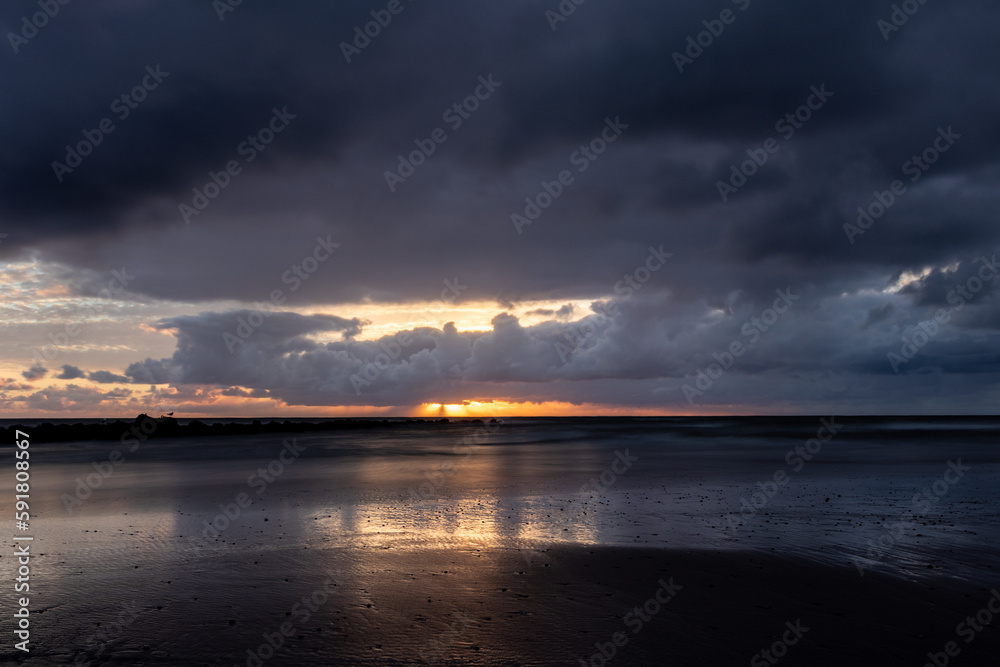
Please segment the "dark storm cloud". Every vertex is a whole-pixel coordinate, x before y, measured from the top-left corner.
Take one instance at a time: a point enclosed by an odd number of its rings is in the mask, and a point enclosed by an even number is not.
[[[954,267],[934,268],[926,275],[904,287],[900,292],[912,297],[915,306],[932,306],[950,308],[961,305],[992,305],[991,297],[1000,268],[995,252],[991,257],[983,255],[957,263]]]
[[[132,364],[124,373],[136,383],[152,384],[163,383],[192,384],[237,384],[251,386],[255,384],[252,380],[261,378],[265,368],[255,365],[276,356],[280,358],[317,349],[319,345],[306,337],[311,334],[338,331],[346,340],[360,332],[363,322],[356,318],[349,319],[327,315],[306,316],[285,312],[271,313],[258,327],[252,311],[243,310],[175,317],[158,323],[156,327],[175,333],[179,347],[171,359],[153,360]],[[234,367],[231,359],[236,356],[248,364],[242,368]]]
[[[886,303],[882,305],[868,310],[867,316],[861,327],[862,329],[866,329],[879,323],[887,319],[895,310],[895,306],[891,303]]]
[[[998,249],[1000,46],[994,34],[1000,11],[995,2],[927,3],[886,40],[876,23],[892,14],[891,3],[640,2],[582,5],[553,31],[544,13],[558,2],[409,3],[347,63],[341,45],[381,7],[367,3],[242,3],[221,22],[209,2],[71,4],[5,64],[0,182],[1,256],[36,254],[67,266],[66,284],[80,287],[125,265],[135,277],[127,287],[135,296],[192,302],[231,298],[249,304],[284,288],[290,305],[434,301],[445,279],[466,285],[457,300],[489,299],[508,309],[527,299],[607,299],[661,246],[673,254],[612,321],[596,325],[565,359],[556,346],[578,312],[534,312],[552,321],[529,328],[502,314],[487,335],[434,329],[412,331],[417,350],[372,381],[388,385],[378,400],[403,401],[484,383],[547,383],[570,396],[567,383],[689,379],[740,336],[740,325],[773,302],[775,289],[793,287],[804,299],[727,377],[763,377],[772,372],[894,374],[885,357],[914,326],[948,304],[951,286]],[[205,314],[170,321],[179,343],[174,358],[136,363],[124,373],[139,383],[213,384],[311,401],[310,394],[358,399],[348,378],[378,353],[372,342],[353,341],[361,321],[275,315],[232,354],[221,344],[232,314]],[[949,375],[993,361],[987,343],[1000,321],[991,283],[901,373],[929,369]],[[51,165],[107,115],[116,128],[59,183]],[[282,277],[311,254],[317,235],[341,244],[340,250],[291,293]],[[448,139],[390,191],[384,174],[426,141],[440,127]],[[239,170],[186,226],[179,211],[232,159]],[[725,8],[736,18],[680,71],[675,56]],[[251,162],[238,146],[285,108],[294,117]],[[122,120],[111,111],[111,102],[150,76],[147,66],[168,72]],[[552,199],[518,234],[510,215],[525,215],[541,192]],[[3,15],[5,33],[36,5],[23,1]],[[469,98],[477,108],[452,126],[446,111]],[[778,143],[763,165],[743,167],[772,137]],[[885,291],[904,275],[925,275],[895,292]],[[342,333],[344,341],[318,343],[324,332]],[[604,148],[591,159],[584,156],[593,139]],[[905,191],[888,198],[895,180]],[[734,187],[722,200],[720,181]]]
[[[533,235],[551,256],[552,237],[584,232],[594,240],[558,248],[553,277],[537,267],[511,288],[524,293],[544,290],[545,283],[574,283],[567,291],[600,289],[595,275],[573,260],[598,248],[602,236],[645,244],[656,219],[671,217],[678,223],[714,217],[716,182],[757,143],[774,134],[774,123],[805,102],[813,85],[825,85],[836,94],[735,199],[766,195],[771,204],[763,209],[730,207],[724,214],[737,264],[771,256],[878,263],[869,251],[839,243],[842,223],[858,204],[945,123],[974,138],[935,169],[939,176],[991,164],[997,129],[983,111],[998,94],[995,40],[977,39],[992,8],[986,3],[956,7],[928,7],[887,44],[875,26],[887,9],[858,1],[829,7],[719,4],[736,11],[736,22],[681,75],[672,56],[719,11],[697,4],[668,7],[646,3],[582,8],[553,33],[539,3],[409,5],[348,65],[338,45],[370,18],[368,3],[242,5],[220,22],[208,3],[192,2],[139,10],[121,3],[69,7],[13,60],[5,73],[19,103],[8,108],[7,156],[3,162],[5,216],[17,229],[8,248],[78,233],[111,232],[116,240],[136,227],[173,225],[179,217],[173,209],[233,157],[242,139],[265,126],[272,108],[287,106],[298,117],[237,179],[274,178],[278,161],[292,179],[295,167],[321,167],[354,181],[344,202],[333,203],[315,183],[273,203],[290,218],[317,217],[355,242],[358,270],[375,256],[400,258],[402,270],[426,274],[432,265],[374,241],[390,230],[406,237],[412,224],[435,256],[463,265],[479,261],[489,284],[503,277],[501,263],[541,252],[515,243],[503,222],[541,178],[552,178],[573,150],[599,132],[604,116],[624,118],[633,169],[616,170],[625,158],[602,157],[591,169],[603,171],[538,221],[553,233]],[[442,122],[441,111],[472,92],[478,76],[493,72],[503,85],[393,197],[380,175]],[[205,270],[192,272],[201,285],[159,281],[144,288],[155,296],[253,298],[254,283],[228,267],[232,280],[209,280]],[[112,116],[117,128],[60,185],[50,164],[104,116]],[[271,214],[248,220],[244,214],[255,205],[238,182],[196,220],[206,223],[235,218],[255,228],[274,226]],[[503,196],[468,201],[444,216],[456,167],[506,185]],[[110,102],[142,80],[146,67],[159,65],[170,74],[122,121],[109,110]],[[397,271],[371,272],[368,296],[425,297],[402,286]],[[468,245],[454,229],[473,228],[500,254],[477,253],[462,263]],[[330,288],[330,277],[307,286],[311,298],[358,298],[357,288]],[[712,248],[703,234],[678,229],[682,243],[703,254]],[[972,237],[983,220],[974,213],[958,224]],[[234,248],[253,255],[258,249],[251,238],[239,238]],[[627,216],[629,227],[608,229],[609,221]],[[152,265],[166,259],[166,251],[144,257]],[[680,167],[664,173],[666,159]],[[79,263],[87,260],[64,248]]]

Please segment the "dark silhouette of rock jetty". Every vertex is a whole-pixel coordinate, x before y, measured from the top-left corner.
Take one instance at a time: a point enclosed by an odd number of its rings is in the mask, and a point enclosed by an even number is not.
[[[434,419],[403,419],[399,420],[355,419],[347,418],[313,422],[282,420],[273,420],[265,422],[258,420],[248,423],[231,422],[210,424],[194,419],[183,424],[171,416],[152,417],[144,413],[139,415],[131,422],[121,420],[94,424],[62,424],[44,423],[29,427],[18,425],[0,429],[0,444],[13,444],[16,429],[29,433],[31,442],[58,442],[100,440],[121,440],[137,437],[144,439],[243,435],[256,435],[266,433],[294,433],[357,430],[387,429],[425,425],[434,426],[452,423],[463,424],[484,423],[478,419],[465,419],[451,423],[448,418]]]

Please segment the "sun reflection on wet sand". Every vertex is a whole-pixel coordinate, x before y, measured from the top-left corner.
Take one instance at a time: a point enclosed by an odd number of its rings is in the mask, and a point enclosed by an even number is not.
[[[343,546],[380,548],[431,549],[452,548],[458,546],[500,548],[515,548],[546,542],[599,544],[598,518],[595,512],[584,514],[557,510],[543,499],[524,498],[515,502],[490,495],[443,501],[396,504],[369,502],[350,507],[330,507],[316,511],[314,526],[323,533],[322,541]]]

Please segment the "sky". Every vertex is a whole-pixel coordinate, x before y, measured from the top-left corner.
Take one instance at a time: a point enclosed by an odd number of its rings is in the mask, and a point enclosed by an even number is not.
[[[782,3],[748,0],[598,3],[572,0],[324,2],[236,0],[55,2],[16,0],[3,4],[0,64],[0,417],[126,417],[156,409],[187,417],[781,414],[996,414],[1000,392],[1000,310],[998,306],[1000,182],[1000,3],[994,1]]]

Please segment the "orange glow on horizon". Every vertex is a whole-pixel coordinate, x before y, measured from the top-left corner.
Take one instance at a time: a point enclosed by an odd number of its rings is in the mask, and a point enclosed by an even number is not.
[[[166,391],[156,396],[135,396],[123,399],[103,401],[101,407],[74,405],[67,400],[59,410],[28,410],[4,416],[5,419],[67,418],[85,418],[132,419],[139,413],[157,414],[172,412],[179,419],[216,419],[353,418],[397,418],[450,419],[540,417],[625,417],[716,416],[753,414],[757,411],[730,406],[716,410],[707,409],[695,412],[659,407],[620,406],[590,403],[576,404],[559,401],[524,402],[499,400],[470,400],[459,403],[426,403],[415,406],[387,406],[365,405],[317,406],[288,405],[278,399],[225,396],[214,390],[172,397]]]
[[[706,407],[696,412],[663,406],[644,407],[558,401],[525,401],[483,398],[441,403],[424,403],[417,405],[291,405],[279,399],[265,396],[252,396],[250,388],[233,387],[223,390],[213,387],[184,388],[169,387],[147,392],[137,391],[135,385],[102,385],[110,392],[100,401],[76,401],[71,393],[60,395],[64,388],[71,389],[75,381],[58,380],[56,388],[31,387],[29,383],[13,381],[7,392],[8,412],[4,419],[69,418],[89,418],[130,419],[141,413],[156,414],[174,412],[176,418],[244,419],[325,418],[397,418],[452,419],[539,417],[594,417],[720,416],[756,414],[759,410],[737,405]],[[49,394],[58,407],[31,410],[27,401],[20,405],[16,395],[30,393]]]
[[[643,408],[585,403],[579,405],[561,401],[523,402],[514,402],[502,400],[468,400],[461,403],[425,403],[418,407],[415,416],[430,418],[538,417],[605,416],[683,416],[685,413],[660,407],[650,408]]]

